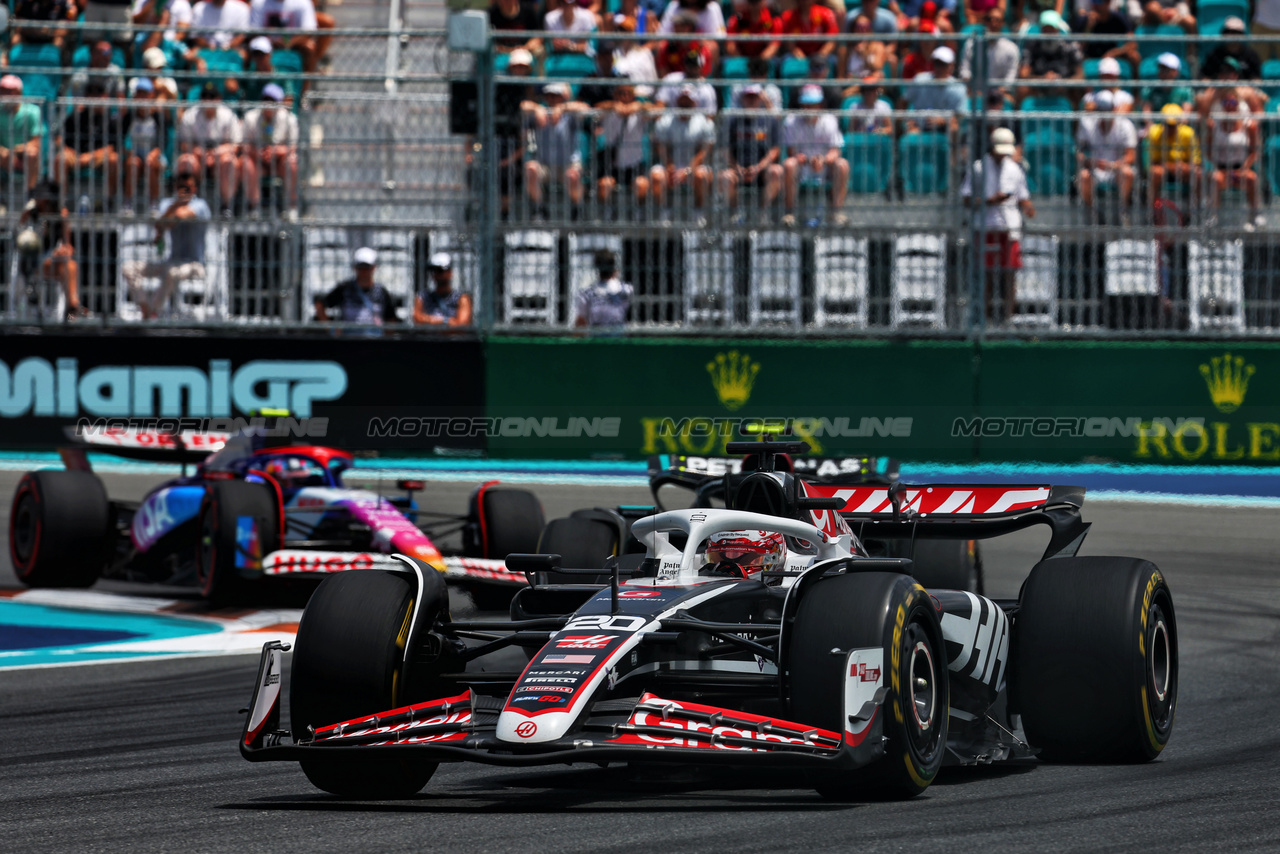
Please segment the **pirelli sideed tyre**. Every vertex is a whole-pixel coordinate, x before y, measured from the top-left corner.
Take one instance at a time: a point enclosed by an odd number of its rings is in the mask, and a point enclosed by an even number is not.
[[[246,583],[237,564],[237,555],[241,563],[252,562],[279,548],[280,536],[280,511],[275,490],[269,484],[230,480],[209,482],[200,512],[200,539],[196,552],[197,580],[206,599],[216,605],[235,604],[244,598]]]
[[[374,569],[339,573],[324,580],[309,600],[301,621],[293,654],[290,693],[290,723],[296,739],[306,736],[308,726],[320,727],[429,698],[410,695],[402,680],[404,652],[414,606],[414,586],[408,578]],[[300,761],[303,772],[317,788],[347,798],[390,798],[411,796],[427,784],[438,764],[409,759],[332,756]],[[427,572],[428,593],[423,599],[422,618],[430,620],[447,608],[447,592],[442,578],[436,572]]]
[[[843,702],[845,657],[831,651],[881,646],[884,650],[885,685],[890,689],[880,710],[887,742],[885,756],[871,765],[847,775],[824,777],[815,786],[827,798],[876,797],[907,798],[920,794],[932,782],[943,762],[947,737],[949,697],[946,654],[936,613],[925,590],[908,575],[878,572],[853,572],[824,578],[805,591],[799,603],[786,656],[792,720],[840,732],[845,729]]]
[[[112,531],[111,509],[105,489],[99,478],[90,472],[46,470],[26,473],[20,481],[14,495],[9,526],[10,557],[18,579],[29,587],[89,587],[97,580],[105,564]]]
[[[981,593],[983,585],[981,560],[978,544],[972,540],[945,540],[919,539],[914,542],[912,575],[925,589],[947,589]]]
[[[1121,762],[1154,760],[1168,742],[1174,721],[1178,689],[1178,641],[1171,593],[1160,570],[1149,561],[1124,557],[1077,557],[1047,560],[1036,565],[1023,586],[1012,635],[1010,689],[1029,741],[1047,760]]]

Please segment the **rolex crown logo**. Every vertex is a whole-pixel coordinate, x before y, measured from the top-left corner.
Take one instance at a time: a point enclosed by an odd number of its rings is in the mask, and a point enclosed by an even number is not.
[[[760,366],[744,354],[739,354],[736,350],[726,353],[719,353],[707,366],[713,386],[722,404],[732,411],[737,410],[748,401]]]
[[[1253,364],[1246,365],[1244,357],[1233,356],[1228,352],[1222,356],[1212,358],[1209,364],[1200,365],[1200,371],[1206,382],[1214,406],[1221,412],[1229,414],[1236,411],[1243,403],[1249,381],[1257,369]]]

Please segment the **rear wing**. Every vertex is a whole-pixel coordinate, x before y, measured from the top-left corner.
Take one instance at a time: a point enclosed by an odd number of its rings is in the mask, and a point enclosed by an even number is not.
[[[64,430],[72,444],[68,451],[82,453],[88,451],[107,453],[126,458],[157,462],[185,463],[198,462],[222,448],[232,437],[233,433],[204,430],[163,430],[82,423]]]
[[[790,458],[795,474],[815,483],[840,483],[849,484],[871,482],[891,483],[898,478],[899,462],[894,458],[869,456],[825,457],[797,456]],[[708,479],[742,473],[745,456],[724,457],[662,454],[648,457],[648,472],[651,480],[660,479],[666,482],[695,486]]]

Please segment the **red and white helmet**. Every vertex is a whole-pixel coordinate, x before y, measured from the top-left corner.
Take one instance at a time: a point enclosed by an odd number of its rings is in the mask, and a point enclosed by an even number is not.
[[[727,561],[737,564],[748,577],[767,570],[783,570],[786,560],[786,545],[784,536],[779,533],[760,530],[721,531],[708,539],[706,561],[713,564]]]

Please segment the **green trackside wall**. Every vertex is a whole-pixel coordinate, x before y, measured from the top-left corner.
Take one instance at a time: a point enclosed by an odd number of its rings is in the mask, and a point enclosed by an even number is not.
[[[493,337],[486,342],[487,415],[500,420],[487,445],[494,456],[553,457],[614,456],[637,458],[656,453],[720,454],[741,419],[785,419],[823,455],[875,454],[942,461],[1116,461],[1130,463],[1280,465],[1280,343],[1226,342],[993,342],[866,340],[839,341],[540,338]]]

